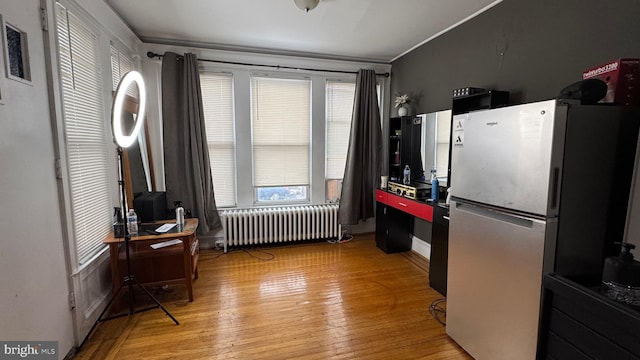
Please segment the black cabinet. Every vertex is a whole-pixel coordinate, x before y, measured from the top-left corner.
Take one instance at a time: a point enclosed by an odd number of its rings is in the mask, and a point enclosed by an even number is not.
[[[449,223],[449,211],[448,206],[442,204],[433,207],[433,219],[431,239],[431,250],[429,272],[429,281],[430,287],[434,289],[446,297],[447,286],[448,243]]]
[[[399,252],[410,251],[412,243],[411,235],[413,231],[414,217],[411,215],[379,202],[376,202],[376,234],[375,238],[377,247],[387,253],[395,253]]]
[[[553,274],[544,276],[543,285],[542,312],[538,345],[537,359],[614,359],[618,360],[629,359],[640,360],[640,309],[613,301],[600,293],[598,286],[592,287],[584,286],[558,275]]]
[[[389,151],[388,155],[389,165],[388,173],[389,177],[389,181],[401,183],[402,181],[403,170],[406,165],[409,165],[411,172],[411,182],[419,179],[423,174],[421,154],[420,155],[421,145],[421,118],[416,118],[408,116],[390,118],[389,123]]]

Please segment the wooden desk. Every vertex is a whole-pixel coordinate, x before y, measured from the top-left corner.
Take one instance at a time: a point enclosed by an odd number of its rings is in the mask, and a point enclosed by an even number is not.
[[[185,219],[185,224],[182,231],[155,235],[147,235],[131,237],[130,242],[130,252],[132,273],[140,283],[151,285],[162,285],[172,283],[185,283],[188,293],[189,301],[193,301],[193,280],[198,279],[198,270],[199,244],[195,233],[198,225],[198,219]],[[112,232],[103,242],[110,246],[111,269],[112,276],[113,292],[117,291],[127,270],[124,245],[124,238],[115,238]],[[181,239],[183,243],[156,249],[151,248],[150,245],[170,240]],[[163,223],[159,222],[158,227]]]

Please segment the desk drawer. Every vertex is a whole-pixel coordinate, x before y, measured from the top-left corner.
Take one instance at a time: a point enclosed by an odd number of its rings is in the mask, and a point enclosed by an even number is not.
[[[131,271],[138,281],[142,283],[161,283],[164,281],[171,281],[185,278],[184,261],[184,254],[181,243],[180,248],[176,247],[168,247],[156,250],[131,253]],[[118,259],[119,273],[122,275],[127,274],[127,265],[125,256],[122,252]]]
[[[407,213],[419,218],[432,222],[433,218],[433,210],[432,206],[399,196],[392,194],[387,193],[386,195],[387,197],[386,204]]]
[[[376,190],[376,200],[382,203],[387,204],[387,192],[379,190]]]

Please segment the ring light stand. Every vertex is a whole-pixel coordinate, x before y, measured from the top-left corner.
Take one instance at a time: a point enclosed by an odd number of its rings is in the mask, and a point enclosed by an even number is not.
[[[120,202],[121,212],[126,220],[127,212],[127,207],[123,165],[123,155],[124,149],[130,146],[136,141],[138,134],[141,130],[144,119],[146,107],[146,91],[143,79],[139,72],[135,71],[129,71],[122,79],[118,85],[112,109],[112,130],[117,148],[119,171]],[[177,326],[179,323],[162,305],[135,277],[131,272],[130,245],[131,236],[126,222],[123,227],[124,229],[124,242],[127,271],[120,286],[98,318],[90,330],[83,342],[86,341],[98,323],[101,322],[158,308],[162,309],[166,315],[170,317]],[[133,82],[137,84],[140,99],[138,113],[135,120],[134,128],[129,135],[124,135],[122,131],[122,121],[123,105],[127,89]],[[128,312],[126,312],[103,318],[104,315],[111,306],[121,291],[124,287],[128,287],[128,294],[129,304]],[[137,310],[136,311],[133,290],[135,285],[142,289],[146,294],[156,305]]]

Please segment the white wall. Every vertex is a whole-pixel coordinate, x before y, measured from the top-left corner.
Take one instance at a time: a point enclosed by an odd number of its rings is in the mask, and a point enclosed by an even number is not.
[[[32,81],[28,83],[7,79],[5,75],[4,59],[0,57],[0,197],[2,204],[0,211],[0,230],[3,236],[0,254],[0,340],[59,341],[58,356],[63,359],[87,333],[76,328],[74,333],[74,315],[70,308],[69,300],[73,285],[70,274],[75,272],[67,260],[68,250],[63,228],[66,224],[55,168],[55,118],[50,109],[51,89],[57,89],[57,83],[49,87],[47,81],[48,66],[45,61],[45,39],[40,22],[40,0],[2,0],[0,4],[0,13],[5,21],[9,22],[27,33],[29,58]],[[80,2],[84,10],[98,21],[107,34],[102,45],[105,56],[102,66],[109,68],[109,40],[116,40],[139,52],[141,42],[102,0],[86,0]],[[92,285],[75,287],[76,299],[82,303],[83,292],[96,293],[95,287],[103,288],[105,284],[95,285],[94,277],[104,278],[104,268],[108,269],[108,264],[102,259],[93,266],[87,266],[84,272],[75,274],[74,278],[87,279]],[[110,77],[105,83],[105,96],[110,96]],[[77,322],[94,322],[81,313]],[[53,14],[49,11],[49,28],[53,31]],[[53,1],[47,0],[47,5],[51,8]],[[108,277],[107,294],[110,288],[110,281]],[[94,306],[94,310],[99,310],[103,306]]]
[[[54,340],[59,342],[59,358],[63,357],[73,347],[74,337],[71,312],[69,306],[69,289],[54,164],[54,151],[44,55],[43,35],[40,25],[39,0],[2,0],[0,4],[0,13],[5,20],[27,32],[32,80],[30,85],[5,78],[3,63],[0,72],[0,84],[3,100],[0,109],[0,229],[2,236],[0,251],[0,340]]]

